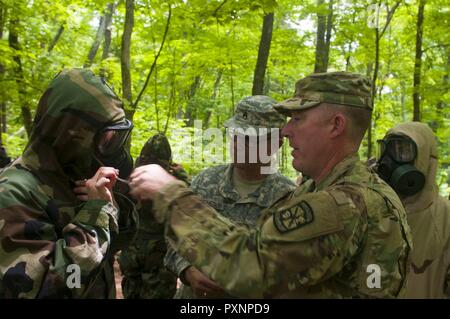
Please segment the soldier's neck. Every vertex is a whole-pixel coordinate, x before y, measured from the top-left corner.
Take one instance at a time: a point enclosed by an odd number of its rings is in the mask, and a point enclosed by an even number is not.
[[[249,164],[235,164],[233,165],[234,171],[238,176],[240,178],[247,181],[257,181],[265,179],[267,176],[267,174],[262,174],[262,167],[261,165]]]

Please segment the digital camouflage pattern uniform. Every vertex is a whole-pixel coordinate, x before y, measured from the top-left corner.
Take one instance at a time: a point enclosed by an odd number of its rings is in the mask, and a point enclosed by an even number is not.
[[[143,204],[138,204],[139,220],[139,229],[136,239],[130,247],[122,251],[119,260],[120,267],[123,274],[122,286],[124,297],[128,299],[165,299],[172,298],[176,289],[176,276],[164,267],[163,261],[167,248],[164,236],[164,226],[156,222],[149,211],[152,210],[152,202],[146,202]],[[156,134],[148,140],[142,149],[140,155],[136,161],[136,167],[151,164],[159,164],[178,179],[189,182],[188,174],[179,166],[172,162],[171,148],[165,135],[161,134]]]
[[[234,221],[250,227],[254,227],[262,211],[268,207],[274,202],[294,189],[295,185],[291,180],[277,172],[273,174],[268,175],[259,188],[245,198],[241,198],[233,183],[233,163],[209,168],[203,171],[193,179],[191,186],[192,191],[198,195],[221,215]],[[237,104],[234,116],[224,123],[224,127],[235,128],[242,128],[244,131],[253,128],[255,133],[260,128],[281,128],[286,119],[272,108],[276,101],[266,96],[257,95],[244,98]],[[192,264],[170,248],[165,260],[166,266],[176,274],[184,283],[183,272]],[[178,291],[175,298],[196,298],[192,290],[185,282]]]
[[[418,152],[414,166],[425,175],[425,186],[419,193],[402,199],[407,215],[407,219],[411,229],[414,247],[411,256],[411,267],[408,277],[407,298],[450,298],[450,200],[440,196],[436,182],[436,174],[438,162],[437,142],[432,130],[425,123],[412,122],[397,125],[386,134],[405,135],[409,137],[416,143]]]
[[[206,204],[181,182],[168,183],[156,196],[155,203],[157,221],[167,222],[166,235],[173,248],[233,296],[256,298],[304,298],[399,297],[404,295],[406,274],[409,268],[409,254],[412,244],[405,212],[397,195],[387,184],[360,162],[357,154],[350,154],[333,168],[317,185],[311,179],[263,212],[255,228],[245,227],[219,215],[214,209]],[[296,98],[288,100],[287,108],[283,102],[277,108],[284,113],[323,102],[340,103],[349,101],[352,106],[370,109],[370,81],[360,75],[336,72],[324,74],[315,74],[297,82]]]
[[[121,101],[102,80],[87,70],[74,69],[61,72],[52,82],[39,101],[31,136],[22,156],[0,174],[0,298],[115,298],[114,274],[112,267],[114,250],[110,247],[115,242],[119,248],[122,235],[134,234],[136,229],[133,205],[123,212],[119,212],[110,202],[103,200],[79,201],[73,191],[73,181],[84,178],[90,178],[95,172],[91,171],[94,134],[107,125],[123,122],[125,118]],[[81,273],[81,287],[70,289],[66,284],[69,275],[76,273],[67,267],[72,264],[78,265]],[[126,217],[125,212],[131,213]]]

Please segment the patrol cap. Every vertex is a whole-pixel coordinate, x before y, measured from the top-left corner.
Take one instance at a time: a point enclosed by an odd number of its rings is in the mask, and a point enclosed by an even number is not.
[[[285,116],[277,112],[273,107],[276,102],[274,99],[263,95],[255,95],[253,96],[245,97],[237,104],[234,116],[223,123],[226,128],[237,129],[244,131],[246,135],[256,135],[259,131],[259,129],[264,128],[269,132],[271,128],[280,128],[285,124],[286,120]]]
[[[308,76],[296,82],[294,97],[291,98],[274,105],[275,110],[283,114],[289,116],[292,111],[307,109],[318,105],[321,103],[327,103],[338,104],[372,110],[371,87],[371,81],[366,77],[360,74],[345,72],[331,72],[327,73],[316,73]]]

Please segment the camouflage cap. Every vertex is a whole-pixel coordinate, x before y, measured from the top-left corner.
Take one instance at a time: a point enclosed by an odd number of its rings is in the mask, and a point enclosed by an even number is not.
[[[259,128],[266,128],[270,130],[272,128],[280,128],[285,124],[286,118],[274,110],[273,106],[276,102],[275,100],[267,96],[261,95],[256,95],[243,98],[237,105],[236,107],[234,116],[223,123],[226,128],[230,128],[241,129],[247,133],[251,131],[252,127],[257,134]],[[254,135],[250,133],[249,135]]]
[[[371,81],[366,77],[359,74],[347,72],[331,72],[327,73],[315,73],[297,81],[294,97],[278,103],[273,107],[279,112],[289,116],[291,111],[307,109],[318,105],[321,103],[331,103],[344,105],[372,110],[371,89]]]

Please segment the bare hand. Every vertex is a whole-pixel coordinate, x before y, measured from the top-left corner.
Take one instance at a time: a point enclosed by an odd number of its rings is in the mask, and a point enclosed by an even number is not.
[[[151,164],[149,165],[141,166],[135,169],[130,176],[130,194],[135,198],[140,201],[148,199],[153,200],[158,191],[162,189],[165,185],[173,181],[176,181],[177,179],[168,173],[160,166],[156,164]]]
[[[118,170],[112,167],[100,167],[92,178],[86,181],[84,187],[80,185],[81,186],[74,188],[79,192],[85,191],[87,195],[80,195],[82,199],[87,197],[87,200],[100,199],[109,201],[114,203],[113,195],[112,190],[117,180]]]
[[[73,190],[77,198],[82,201],[87,201],[88,199],[87,190],[86,185],[87,179],[83,179],[85,180],[81,180],[75,181],[75,182],[76,187],[73,188]]]
[[[225,291],[220,287],[213,281],[201,272],[196,268],[190,265],[184,272],[184,277],[191,287],[195,295],[200,298],[216,298],[225,295]]]

